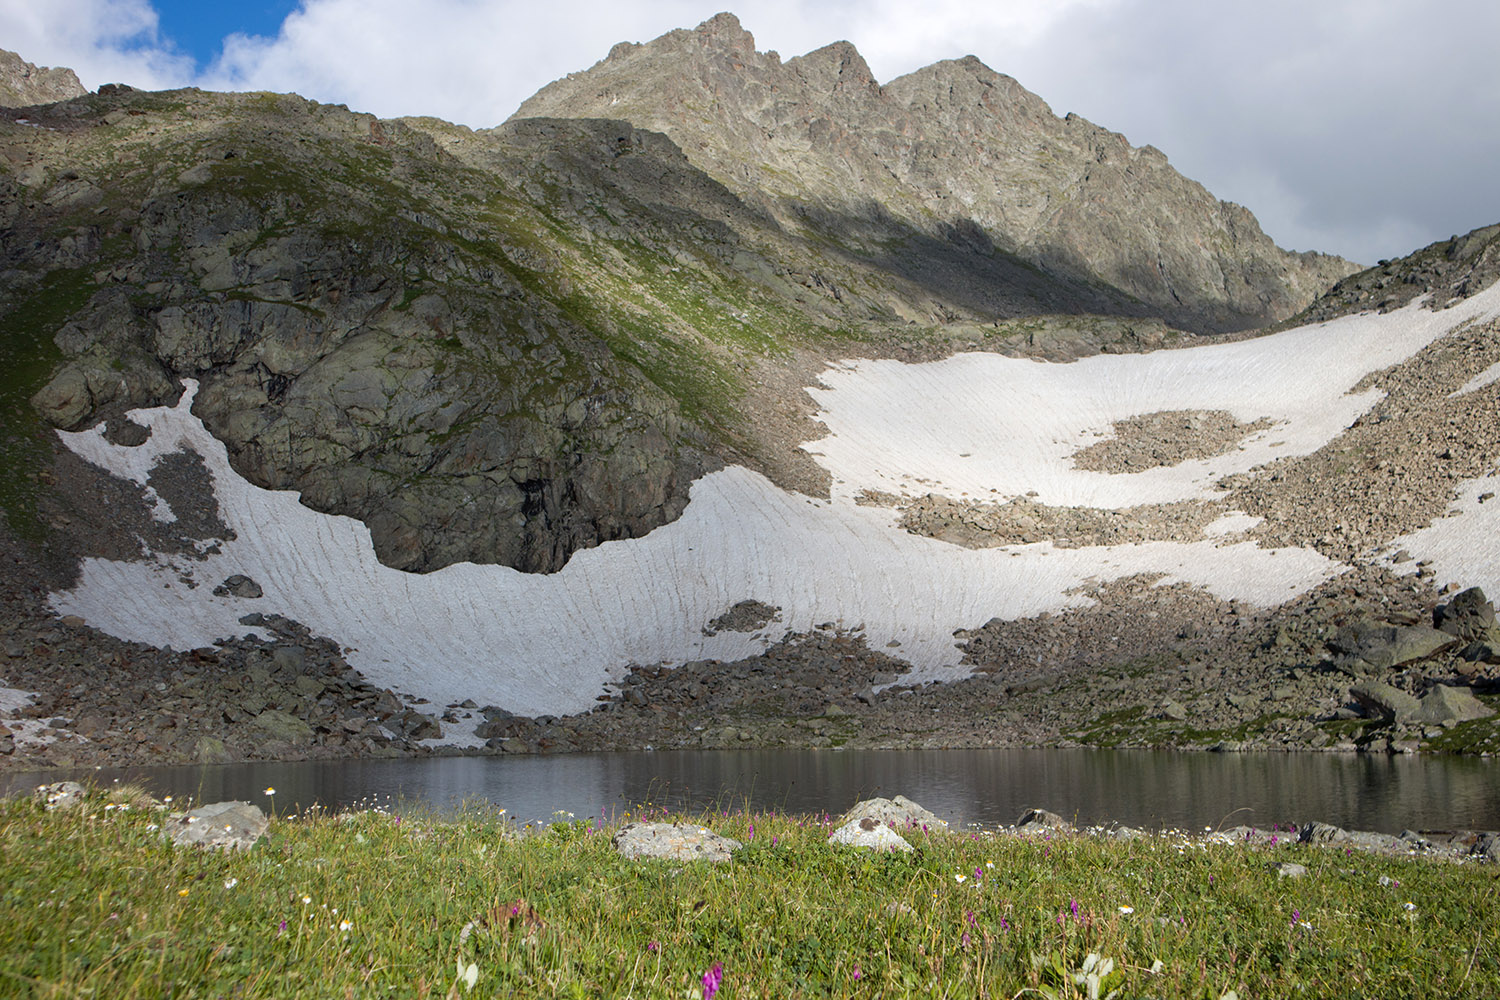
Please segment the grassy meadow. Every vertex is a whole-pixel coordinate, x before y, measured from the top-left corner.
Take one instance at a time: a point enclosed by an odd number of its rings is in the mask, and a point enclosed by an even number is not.
[[[611,831],[632,818],[562,820],[544,828],[520,829],[492,806],[440,817],[381,809],[273,818],[268,835],[249,851],[213,852],[170,845],[159,831],[167,808],[129,789],[98,791],[73,811],[48,812],[29,797],[0,801],[0,997],[663,997],[670,998],[1083,997],[1236,998],[1337,997],[1486,997],[1500,995],[1497,872],[1487,865],[1386,858],[1327,848],[1250,849],[1175,833],[1124,841],[1084,836],[1023,838],[1000,833],[902,831],[917,849],[909,855],[880,855],[827,845],[827,818],[719,811],[685,818],[745,843],[726,865],[622,860],[610,846]],[[1275,862],[1305,864],[1303,878],[1280,877]]]

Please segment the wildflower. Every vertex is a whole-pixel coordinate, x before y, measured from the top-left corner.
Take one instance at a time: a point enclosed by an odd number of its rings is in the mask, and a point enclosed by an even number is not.
[[[1120,905],[1118,908],[1120,914],[1125,915],[1133,914],[1134,908],[1129,905]]]
[[[969,931],[965,930],[961,936],[961,944],[962,948],[966,949],[970,946],[971,938]]]
[[[352,922],[348,919],[340,920],[339,927],[340,932],[346,932],[350,930],[352,926]]]
[[[1416,907],[1416,903],[1409,901],[1405,901],[1402,905],[1405,910],[1409,911],[1415,911]]]
[[[703,1000],[712,1000],[720,986],[723,974],[722,964],[717,962],[710,970],[704,973],[702,980],[702,992]]]
[[[187,897],[190,893],[190,888],[184,888],[178,891],[179,897]]]
[[[308,895],[304,895],[302,898],[302,903],[305,905],[309,905],[312,901],[312,897]]]
[[[276,792],[276,788],[269,786],[264,789],[264,795],[269,796],[273,796]]]
[[[226,890],[233,889],[238,883],[238,878],[230,878],[224,882],[224,887]]]
[[[993,869],[995,864],[991,861],[987,861],[984,866],[989,869]]]
[[[1294,928],[1300,921],[1300,910],[1294,909],[1291,919],[1291,923]]]
[[[657,953],[660,949],[660,943],[654,940],[647,943],[646,950],[650,953]]]
[[[961,883],[965,881],[967,877],[963,874],[955,874],[954,876],[957,883]]]
[[[1079,906],[1076,899],[1070,899],[1070,910],[1072,915],[1075,920],[1078,919],[1079,913]]]
[[[860,966],[856,963],[853,967],[852,974],[852,978],[857,981],[860,980],[862,975]]]
[[[287,929],[287,921],[284,919],[279,922],[278,929],[278,934],[284,934]]]
[[[983,870],[979,868],[975,868],[974,877],[977,881],[983,878]]]
[[[753,822],[749,825],[748,840],[753,841],[754,837],[754,826]]]

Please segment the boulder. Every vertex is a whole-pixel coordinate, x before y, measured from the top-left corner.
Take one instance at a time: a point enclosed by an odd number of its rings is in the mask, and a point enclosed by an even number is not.
[[[1369,714],[1377,715],[1389,721],[1398,721],[1405,718],[1410,718],[1419,706],[1419,700],[1414,696],[1381,682],[1367,681],[1355,685],[1350,688],[1350,696]]]
[[[717,862],[730,860],[733,852],[743,846],[740,842],[714,833],[705,827],[682,823],[675,824],[632,822],[619,829],[612,838],[612,844],[617,852],[626,859],[652,858],[681,861],[703,860]]]
[[[828,844],[858,847],[884,852],[910,852],[915,849],[890,826],[869,815],[861,819],[848,821],[828,837]]]
[[[1445,685],[1438,685],[1423,696],[1416,711],[1408,721],[1429,724],[1458,723],[1487,717],[1493,714],[1493,710],[1479,701],[1470,688]]]
[[[258,713],[253,720],[253,724],[267,733],[270,738],[290,743],[306,742],[312,738],[313,731],[310,725],[300,718],[285,711],[277,709],[267,709]]]
[[[1445,605],[1438,606],[1434,612],[1434,622],[1439,630],[1454,637],[1472,641],[1481,641],[1499,637],[1495,610],[1480,587],[1472,587],[1457,594]]]
[[[219,585],[214,588],[212,592],[215,596],[225,597],[232,596],[247,599],[256,599],[263,596],[263,591],[259,584],[249,577],[241,574],[235,574],[228,577]]]
[[[1469,688],[1444,685],[1436,686],[1420,699],[1383,683],[1369,681],[1350,687],[1350,696],[1368,711],[1399,724],[1407,723],[1437,725],[1462,722],[1488,717],[1493,711],[1478,700]]]
[[[41,786],[36,790],[36,795],[44,804],[47,811],[66,811],[75,808],[85,800],[87,792],[83,785],[73,781],[63,781]]]
[[[894,799],[874,798],[858,802],[838,819],[841,826],[869,818],[884,826],[894,825],[896,829],[926,827],[930,829],[947,829],[948,823],[918,804],[902,795],[897,795]]]
[[[1075,829],[1071,823],[1058,814],[1039,808],[1031,808],[1022,814],[1017,823],[1017,832],[1027,834],[1047,832],[1068,832]]]
[[[1423,659],[1455,642],[1456,636],[1425,626],[1398,626],[1367,620],[1340,629],[1329,642],[1330,648],[1351,658],[1364,661],[1374,667],[1384,669]]]
[[[263,836],[269,826],[267,817],[257,806],[243,801],[226,801],[202,806],[188,811],[169,815],[162,830],[178,845],[193,845],[211,849],[230,849],[249,848]]]
[[[1301,830],[1299,839],[1301,843],[1312,844],[1335,844],[1350,840],[1350,834],[1342,828],[1326,823],[1315,821],[1304,825]]]

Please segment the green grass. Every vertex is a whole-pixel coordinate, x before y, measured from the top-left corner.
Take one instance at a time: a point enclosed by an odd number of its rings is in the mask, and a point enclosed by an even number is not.
[[[1492,868],[1389,859],[1317,848],[1249,849],[1167,835],[1126,842],[1089,838],[1022,839],[976,832],[908,834],[918,850],[908,857],[829,848],[821,818],[712,812],[692,819],[746,843],[728,864],[624,861],[610,848],[610,829],[583,820],[520,832],[491,809],[472,809],[452,818],[368,812],[273,820],[269,835],[247,853],[213,853],[167,845],[155,828],[163,812],[143,802],[121,811],[96,793],[79,811],[47,814],[31,799],[0,803],[0,994],[19,997],[416,996],[701,997],[703,973],[722,964],[721,997],[949,997],[1086,996],[1073,977],[1092,953],[1115,963],[1102,993],[1169,998],[1239,997],[1480,997],[1500,992],[1500,956],[1490,935],[1500,910]],[[1306,864],[1307,876],[1286,881],[1267,867],[1271,857]]]

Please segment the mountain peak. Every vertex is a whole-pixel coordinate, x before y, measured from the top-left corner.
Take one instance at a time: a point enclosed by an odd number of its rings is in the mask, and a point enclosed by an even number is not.
[[[0,48],[0,107],[23,107],[54,103],[85,95],[89,92],[85,89],[72,69],[40,67],[25,60],[16,53]]]
[[[642,45],[615,48],[607,61],[547,86],[523,104],[514,117],[609,118],[667,134],[698,168],[789,229],[822,239],[895,245],[914,237],[948,242],[956,232],[978,235],[990,247],[1056,276],[1112,289],[1188,330],[1221,331],[1258,326],[1290,316],[1354,266],[1336,257],[1292,254],[1275,246],[1246,211],[1222,203],[1197,183],[1179,174],[1153,149],[1136,149],[1123,137],[1075,116],[1059,119],[1043,99],[972,55],[936,63],[881,86],[854,45],[842,40],[789,60],[755,50],[753,36],[726,12],[689,31],[675,31]]]

